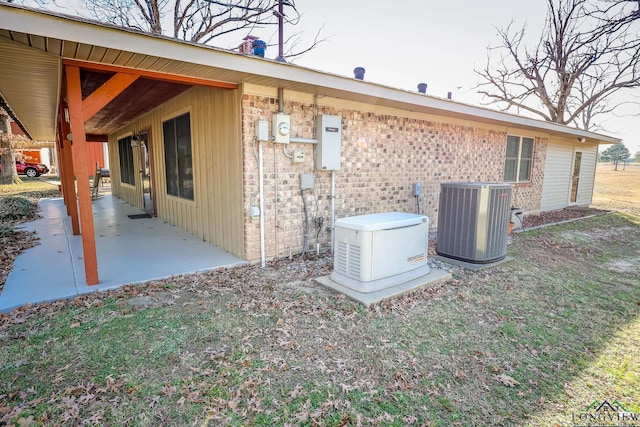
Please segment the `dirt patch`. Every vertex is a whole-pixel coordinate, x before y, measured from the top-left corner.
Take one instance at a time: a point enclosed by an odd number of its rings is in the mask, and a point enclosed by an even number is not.
[[[525,229],[543,225],[557,223],[569,220],[582,218],[594,215],[599,215],[607,213],[608,211],[603,209],[587,208],[566,208],[563,209],[545,212],[535,215],[528,215],[523,218],[523,226]]]
[[[610,229],[604,228],[599,228],[586,231],[582,230],[569,230],[559,233],[561,237],[568,240],[576,240],[587,241],[597,239],[595,240],[612,239],[620,239],[624,242],[624,235],[634,232],[634,228],[630,227],[621,227],[619,228]]]
[[[128,304],[132,306],[134,310],[140,310],[148,308],[153,308],[176,304],[174,296],[170,293],[166,292],[159,292],[152,295],[142,295],[133,297],[128,300]]]
[[[606,264],[606,268],[613,272],[625,274],[640,274],[640,258],[631,258],[629,259],[623,259],[614,261]]]

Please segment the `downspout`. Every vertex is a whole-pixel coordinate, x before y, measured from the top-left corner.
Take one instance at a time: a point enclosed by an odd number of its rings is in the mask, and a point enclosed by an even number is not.
[[[276,259],[279,255],[278,250],[278,180],[277,157],[277,153],[276,144],[274,144],[274,182],[275,200],[274,204],[275,214],[275,225],[274,229],[275,247],[275,255]],[[279,87],[277,91],[278,101],[278,112],[283,114],[284,110],[284,91],[282,87]],[[272,129],[272,133],[274,133],[276,129]]]
[[[335,235],[334,237],[335,219],[335,170],[331,170],[331,220],[330,224],[331,232],[331,254],[334,250],[334,243]]]
[[[258,154],[259,183],[259,189],[260,199],[259,203],[260,215],[260,243],[261,265],[262,268],[265,268],[266,263],[265,258],[265,243],[264,220],[264,194],[263,159],[263,148],[262,141],[259,141]]]
[[[280,88],[279,86],[277,94],[278,98],[278,112],[280,113],[284,113],[284,90],[281,86]]]
[[[274,228],[275,250],[274,258],[278,258],[278,184],[277,161],[277,154],[276,143],[273,147],[274,165],[274,193],[275,199],[274,204],[275,216],[274,214],[275,221]]]

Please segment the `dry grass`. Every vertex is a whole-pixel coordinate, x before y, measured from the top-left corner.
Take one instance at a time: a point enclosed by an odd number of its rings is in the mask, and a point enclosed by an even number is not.
[[[0,197],[12,196],[19,195],[25,197],[38,199],[45,197],[59,197],[60,195],[56,184],[48,183],[44,177],[36,178],[21,177],[22,183],[18,184],[4,184],[0,185]]]
[[[319,286],[313,279],[331,271],[331,258],[271,262],[264,270],[255,265],[172,278],[102,294],[86,295],[70,301],[27,307],[0,318],[0,424],[23,425],[370,426],[564,426],[596,400],[619,401],[636,414],[640,408],[640,217],[621,214],[608,214],[585,220],[518,234],[509,248],[511,261],[478,273],[454,268],[451,281],[367,309]],[[601,202],[604,209],[628,209],[614,198]]]
[[[623,166],[619,166],[617,171],[614,170],[614,166],[609,163],[599,163],[597,166],[592,207],[614,210],[631,214],[636,216],[640,216],[640,163],[629,163],[623,171]]]
[[[21,223],[33,220],[39,217],[37,205],[39,199],[47,197],[59,197],[60,193],[55,185],[48,183],[40,178],[30,178],[24,177],[21,184],[0,185],[0,292],[2,292],[6,279],[13,266],[14,259],[24,250],[37,244],[38,237],[34,233],[18,230],[15,226]]]
[[[636,337],[640,336],[638,260],[640,249],[640,219],[611,214],[517,235],[509,249],[512,261],[482,272],[455,270],[452,281],[366,309],[317,285],[313,278],[331,271],[330,258],[272,262],[265,270],[252,266],[171,278],[106,294],[83,296],[72,301],[29,307],[0,318],[0,391],[0,422],[49,425],[368,426],[543,426],[568,425],[573,412],[583,410],[595,400],[616,399],[638,413],[640,359]]]

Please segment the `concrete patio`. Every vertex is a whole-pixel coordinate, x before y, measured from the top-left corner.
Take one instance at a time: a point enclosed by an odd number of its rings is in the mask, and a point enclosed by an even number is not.
[[[41,199],[40,204],[41,219],[24,224],[21,228],[27,231],[35,231],[40,239],[38,245],[25,251],[16,259],[0,296],[0,312],[6,312],[23,305],[73,297],[92,292],[113,289],[123,285],[143,282],[175,275],[215,269],[221,267],[238,265],[246,262],[227,252],[157,218],[130,219],[127,215],[144,214],[140,210],[109,194],[104,194],[93,202],[93,212],[100,283],[94,286],[87,286],[85,278],[81,236],[72,236],[71,222],[62,199]]]

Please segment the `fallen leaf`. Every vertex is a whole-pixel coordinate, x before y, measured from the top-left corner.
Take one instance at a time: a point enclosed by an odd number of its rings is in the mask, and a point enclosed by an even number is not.
[[[31,415],[27,418],[21,417],[18,421],[18,425],[22,427],[29,426],[37,425],[37,423],[34,419],[34,417],[35,416]]]
[[[520,383],[513,378],[503,373],[504,374],[497,375],[496,378],[497,380],[506,386],[510,387],[514,387],[520,385]]]
[[[153,408],[158,402],[160,398],[160,396],[154,396],[148,406],[149,408]]]

